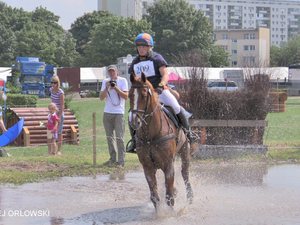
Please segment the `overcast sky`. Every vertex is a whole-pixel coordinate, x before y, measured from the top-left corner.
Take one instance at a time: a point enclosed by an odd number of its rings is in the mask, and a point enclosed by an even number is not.
[[[41,6],[52,12],[60,17],[59,23],[66,29],[69,29],[71,25],[75,20],[77,18],[81,16],[85,13],[90,12],[97,10],[97,0],[0,0],[1,1],[13,7],[22,8],[27,11],[33,11],[37,7]]]

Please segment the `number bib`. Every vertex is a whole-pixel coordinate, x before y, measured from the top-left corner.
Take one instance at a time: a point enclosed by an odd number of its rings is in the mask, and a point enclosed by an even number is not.
[[[135,75],[140,77],[142,73],[143,72],[147,78],[148,77],[155,76],[155,72],[154,65],[153,61],[147,60],[148,61],[143,61],[138,63],[134,65],[134,71]]]

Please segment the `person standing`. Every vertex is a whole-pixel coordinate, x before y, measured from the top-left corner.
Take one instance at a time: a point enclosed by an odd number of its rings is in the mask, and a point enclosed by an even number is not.
[[[56,155],[57,153],[57,146],[56,141],[58,137],[57,128],[58,130],[59,117],[58,119],[57,112],[58,110],[56,105],[54,103],[50,103],[48,107],[49,112],[48,116],[47,129],[47,134],[48,150],[48,154],[51,155]]]
[[[7,130],[4,123],[3,118],[2,106],[0,109],[0,128],[2,131],[2,133],[6,132]],[[6,100],[6,96],[3,90],[1,90],[0,93],[0,99],[2,98],[5,102]]]
[[[107,141],[110,158],[106,163],[109,166],[117,165],[123,167],[125,162],[125,153],[124,138],[125,122],[124,118],[125,108],[125,102],[128,97],[128,84],[126,79],[118,76],[118,70],[116,65],[109,65],[107,71],[109,76],[107,79],[103,80],[100,93],[100,100],[105,100],[105,105],[103,117],[103,122],[106,134]]]
[[[64,92],[60,87],[60,81],[58,76],[53,76],[51,80],[51,86],[50,90],[51,96],[51,102],[55,104],[58,109],[57,116],[59,117],[58,132],[58,138],[57,151],[57,155],[61,155],[61,148],[63,139],[63,135],[62,133],[63,129],[64,115]]]

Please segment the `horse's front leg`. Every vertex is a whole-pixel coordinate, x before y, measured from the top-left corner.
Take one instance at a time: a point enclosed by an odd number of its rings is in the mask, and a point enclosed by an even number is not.
[[[150,198],[157,212],[158,206],[160,201],[157,189],[156,171],[157,170],[153,167],[148,167],[143,165],[144,172],[150,191]]]
[[[163,170],[164,172],[165,177],[166,195],[166,201],[167,205],[173,207],[175,202],[175,196],[174,179],[175,174],[174,167],[174,161],[172,160],[171,162],[167,163],[169,165]]]

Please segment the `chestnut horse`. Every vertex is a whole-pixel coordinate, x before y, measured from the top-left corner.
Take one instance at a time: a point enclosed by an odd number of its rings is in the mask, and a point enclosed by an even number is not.
[[[150,191],[150,198],[153,203],[156,211],[160,201],[157,188],[156,172],[159,168],[164,172],[166,192],[166,201],[170,208],[174,206],[175,191],[174,184],[174,164],[176,153],[180,156],[182,164],[181,168],[181,172],[186,188],[186,195],[189,203],[192,203],[193,193],[189,179],[190,146],[185,134],[181,128],[177,129],[173,123],[166,115],[163,111],[158,96],[150,82],[146,78],[143,73],[140,78],[133,74],[131,74],[130,78],[132,85],[129,93],[130,101],[131,118],[130,123],[131,127],[135,130],[136,149],[139,160],[143,167],[144,172]]]

